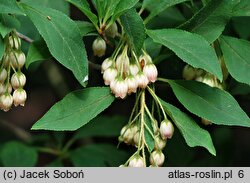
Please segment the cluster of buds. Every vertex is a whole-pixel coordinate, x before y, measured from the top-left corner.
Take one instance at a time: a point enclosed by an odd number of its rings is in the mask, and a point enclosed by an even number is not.
[[[142,88],[142,89],[146,88],[149,83],[153,83],[157,80],[158,72],[156,66],[154,65],[150,56],[144,51],[142,55],[138,59],[133,53],[133,57],[130,58],[128,55],[128,48],[129,47],[125,46],[121,54],[120,54],[115,58],[108,58],[103,61],[102,65],[102,69],[103,77],[105,85],[110,85],[110,88],[115,97],[123,99],[128,95],[132,93],[136,93],[138,88]]]
[[[5,41],[6,46],[5,47],[5,52],[2,59],[1,58],[0,67],[0,106],[1,110],[6,111],[10,109],[13,104],[16,106],[21,105],[19,106],[24,106],[26,101],[27,97],[26,91],[23,88],[26,83],[26,79],[25,75],[21,72],[21,68],[24,66],[26,58],[24,53],[20,50],[21,48],[21,41],[19,37],[17,36],[16,32],[11,32],[10,35],[6,36]],[[14,92],[12,93],[13,88]],[[13,70],[14,72],[11,71]]]
[[[165,160],[165,156],[162,152],[166,145],[167,141],[167,139],[171,139],[174,133],[174,127],[171,121],[167,119],[165,119],[160,123],[160,127],[158,127],[158,124],[156,120],[153,122],[154,126],[154,145],[155,143],[154,151],[150,153],[150,156],[149,161],[152,167],[158,167],[162,166]],[[129,145],[134,145],[135,147],[139,147],[139,145],[143,142],[140,142],[142,137],[140,129],[137,125],[133,124],[131,125],[127,125],[123,127],[120,133],[119,141],[125,143]],[[130,167],[145,167],[146,163],[143,159],[139,154],[135,154],[135,155],[131,157],[129,161],[127,166]]]

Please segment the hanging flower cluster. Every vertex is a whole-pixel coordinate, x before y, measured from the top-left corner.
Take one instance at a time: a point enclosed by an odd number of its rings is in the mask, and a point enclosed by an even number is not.
[[[10,109],[13,104],[16,106],[21,105],[19,106],[24,106],[26,101],[27,97],[26,91],[22,88],[24,87],[26,83],[26,79],[25,75],[21,72],[21,70],[25,63],[26,58],[24,53],[21,50],[21,41],[16,32],[14,31],[13,31],[6,36],[4,40],[5,42],[5,52],[2,59],[1,58],[0,67],[0,106],[1,110],[6,111]],[[12,93],[13,88],[14,92]]]

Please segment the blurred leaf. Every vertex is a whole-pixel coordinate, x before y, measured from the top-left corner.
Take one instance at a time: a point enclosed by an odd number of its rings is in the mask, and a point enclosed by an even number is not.
[[[132,9],[130,10],[129,10],[124,14],[121,17],[121,22],[126,33],[129,39],[131,45],[135,50],[137,54],[139,54],[143,45],[144,41],[146,37],[145,31],[145,27],[143,23],[143,21],[139,14],[134,10],[136,9]]]
[[[92,13],[88,3],[86,0],[66,0],[69,2],[73,4],[74,5],[86,15],[95,26],[99,25],[98,24],[98,20],[97,16],[93,13]]]
[[[0,61],[2,59],[5,49],[4,42],[1,36],[0,37]]]
[[[50,163],[45,166],[47,167],[64,167],[63,162],[61,160],[57,159],[58,160],[55,160]]]
[[[23,0],[20,2],[25,3],[31,5],[45,6],[46,7],[55,9],[60,11],[68,15],[70,15],[69,4],[65,1],[67,0],[34,0],[36,1],[32,0]]]
[[[250,34],[249,27],[245,25],[249,25],[250,23],[250,17],[234,17],[232,18],[233,26],[234,28],[237,33],[240,37],[241,38],[246,39],[250,38]]]
[[[192,17],[192,18],[182,25],[179,28],[187,30],[201,35],[207,39],[210,43],[214,42],[222,33],[229,19],[231,18],[232,14],[232,10],[235,4],[235,0],[211,0],[211,1]]]
[[[147,34],[156,42],[162,44],[170,49],[179,57],[185,62],[191,65],[196,68],[201,68],[207,71],[216,76],[221,80],[222,80],[222,73],[219,62],[218,60],[215,52],[209,44],[204,38],[197,34],[187,32],[182,30],[176,29],[162,29],[160,30],[147,30]]]
[[[8,13],[13,14],[17,14],[24,15],[24,14],[19,7],[16,0],[0,0],[0,12],[3,13],[10,14]]]
[[[224,58],[225,63],[227,68],[229,72],[237,81],[250,85],[250,71],[249,73],[250,67],[250,51],[249,53],[250,47],[250,42],[249,42],[245,40],[235,38],[226,36],[222,36],[220,40],[220,43]]]
[[[76,23],[80,31],[82,36],[85,36],[89,33],[96,31],[96,30],[93,24],[89,22],[83,21],[76,21]]]
[[[35,166],[37,161],[38,155],[35,149],[34,149],[23,144],[19,142],[16,142],[12,141],[14,142],[9,142],[5,144],[2,150],[1,155],[2,162],[4,166],[11,167],[30,167]]]
[[[246,84],[241,83],[237,83],[236,86],[235,86],[231,88],[230,89],[230,93],[233,95],[245,95],[250,94],[250,86]]]
[[[38,40],[40,41],[36,41],[31,44],[30,45],[29,50],[27,56],[26,62],[25,65],[27,69],[32,63],[33,63],[37,61],[41,61],[46,60],[52,57],[49,51],[45,42],[43,41],[45,40]]]
[[[153,129],[151,120],[147,113],[145,113],[144,116],[144,121],[148,128],[144,127],[145,130],[144,133],[146,145],[150,153],[151,152],[154,150],[155,144],[154,139],[151,134],[154,134],[154,130]]]
[[[223,90],[214,87],[214,88],[200,82],[179,80],[177,81],[169,80],[168,82],[172,88],[175,94],[178,99],[184,106],[186,108],[191,112],[216,124],[223,125],[241,126],[250,127],[250,120],[246,113],[242,110],[237,102],[230,94]]]
[[[85,87],[86,82],[88,79],[88,62],[85,49],[80,32],[75,22],[73,21],[61,12],[48,8],[37,6],[32,7],[26,4],[21,4],[26,13],[32,21],[45,41],[51,53],[59,62],[72,71],[74,75],[81,84]]]
[[[181,111],[177,108],[176,107],[161,100],[161,102],[166,112],[171,118],[180,131],[184,138],[186,142],[190,147],[194,147],[198,146],[205,147],[209,152],[215,156],[216,155],[216,151],[209,133],[205,130],[199,127],[194,120],[185,113]]]
[[[119,136],[121,130],[124,125],[126,124],[127,120],[125,117],[119,116],[99,116],[95,118],[92,121],[81,128],[77,131],[74,137],[74,139],[77,139],[89,137],[115,137]]]
[[[236,16],[250,16],[250,0],[240,0],[236,7],[234,9],[233,15]]]
[[[10,32],[15,28],[19,28],[20,27],[20,23],[14,16],[5,14],[0,14],[0,34],[1,34],[3,38]]]
[[[145,47],[147,52],[153,59],[158,56],[161,50],[162,46],[161,44],[154,42],[149,36],[145,41],[145,43],[144,41]]]
[[[186,0],[144,0],[143,3],[142,8],[147,8],[151,11],[150,12],[149,16],[145,19],[145,23],[146,23],[154,17],[163,11],[170,7],[183,2],[188,1]]]
[[[81,127],[86,124],[100,113],[109,106],[113,102],[114,98],[112,94],[110,93],[110,89],[106,87],[95,87],[89,88],[83,90],[79,90],[71,93],[64,97],[64,99],[57,103],[37,122],[33,125],[32,129],[35,130],[43,129],[44,130],[53,130],[58,131],[71,130],[75,130]]]
[[[114,146],[109,144],[92,144],[77,149],[71,152],[70,153],[70,158],[74,166],[79,167],[93,167],[114,166],[118,166],[123,163],[125,162],[128,157],[128,155],[126,152],[119,150]]]

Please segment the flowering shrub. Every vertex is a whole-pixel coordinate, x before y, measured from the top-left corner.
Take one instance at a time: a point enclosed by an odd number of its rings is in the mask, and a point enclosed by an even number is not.
[[[114,165],[129,167],[163,166],[168,159],[168,141],[174,141],[175,133],[180,132],[189,147],[203,146],[210,153],[215,156],[216,152],[212,139],[205,125],[221,125],[250,127],[250,119],[240,106],[232,95],[232,82],[241,87],[249,93],[250,76],[248,71],[250,67],[250,44],[247,40],[250,35],[237,27],[232,31],[227,25],[237,26],[230,21],[235,18],[250,16],[250,0],[237,1],[231,0],[190,1],[186,0],[163,0],[159,1],[151,0],[79,0],[55,1],[58,7],[49,2],[25,0],[0,0],[0,95],[0,109],[6,112],[10,110],[12,106],[25,106],[25,102],[29,99],[29,90],[25,90],[26,76],[22,72],[24,66],[28,69],[35,64],[39,65],[41,60],[53,59],[72,72],[77,81],[81,85],[81,89],[71,92],[53,106],[32,126],[32,130],[73,131],[80,129],[73,138],[68,141],[64,147],[58,151],[51,151],[62,159],[70,159],[77,167],[78,154],[85,151],[93,151],[95,156],[102,156],[97,149],[107,149],[109,153],[120,151],[107,144],[98,148],[94,147],[74,151],[75,155],[68,156],[69,149],[79,138],[97,136],[118,137],[117,143],[129,145],[133,152]],[[126,124],[111,119],[106,125],[101,119],[98,123],[96,129],[88,127],[96,118],[116,100],[121,104],[129,98],[133,99],[133,106]],[[21,32],[20,26],[23,22],[23,16],[28,19],[31,26],[35,26],[34,32],[39,33],[39,39],[31,40],[29,33]],[[74,21],[70,19],[66,10],[60,7],[69,7],[80,10],[85,17],[86,21]],[[92,88],[88,84],[96,75],[89,72],[89,67],[97,70],[104,80],[91,83]],[[26,56],[23,51],[23,41],[30,44]],[[175,96],[170,99],[165,97],[173,91]],[[91,166],[100,166],[91,162],[82,165]],[[101,161],[107,162],[111,161],[102,157]],[[111,127],[115,126],[115,134]],[[83,42],[87,43],[86,49]]]

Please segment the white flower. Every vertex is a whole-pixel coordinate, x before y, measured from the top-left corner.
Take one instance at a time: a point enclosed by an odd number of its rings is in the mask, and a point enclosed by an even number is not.
[[[129,70],[129,59],[126,52],[124,53],[123,53],[119,55],[118,56],[116,60],[116,67],[120,72],[122,68],[122,72],[124,73],[127,73]]]
[[[9,110],[11,107],[13,103],[13,97],[8,93],[4,93],[6,94],[1,95],[0,99],[0,103],[1,109],[3,109],[5,112]]]
[[[26,59],[26,57],[24,53],[20,51],[14,51],[10,52],[6,59],[8,59],[10,64],[15,68],[22,68],[24,66]]]
[[[137,168],[141,167],[145,167],[145,165],[142,157],[138,155],[136,156],[135,156],[129,161],[129,165],[127,166],[132,167],[137,167]]]
[[[24,89],[20,88],[20,89],[15,90],[13,94],[13,99],[15,107],[16,106],[20,105],[23,106],[25,105],[25,100],[26,102],[27,96],[26,91]]]
[[[131,75],[136,76],[139,71],[139,67],[135,64],[130,64],[129,66],[129,70]]]
[[[133,76],[128,76],[125,81],[126,81],[126,82],[128,86],[128,94],[135,93],[136,93],[137,87],[138,89],[138,84],[137,79]]]
[[[106,70],[112,65],[113,61],[111,58],[108,58],[104,60],[101,66],[101,71],[102,73]]]
[[[11,78],[11,83],[12,87],[16,90],[16,89],[21,88],[26,84],[26,78],[24,74],[20,72],[17,72],[13,74]]]
[[[12,92],[12,88],[10,84],[8,86],[8,91],[7,89],[7,85],[3,83],[0,83],[0,95],[5,93],[6,92],[11,93]]]
[[[92,45],[93,52],[95,56],[101,57],[105,54],[106,48],[106,43],[102,38],[99,38],[95,39]]]
[[[162,166],[165,160],[165,157],[161,150],[155,150],[157,151],[153,151],[150,156],[150,161],[151,165],[154,165],[160,167],[158,166]]]
[[[141,132],[137,131],[134,136],[133,139],[135,145],[138,146],[139,145],[140,137],[140,133]]]
[[[174,127],[172,123],[168,120],[166,119],[167,120],[163,120],[160,125],[160,132],[162,139],[171,139],[173,135],[174,131]]]
[[[136,76],[136,79],[138,83],[138,87],[142,88],[146,88],[147,84],[148,86],[149,81],[147,77],[143,72],[139,72]]]
[[[155,149],[159,150],[163,150],[166,145],[166,140],[168,139],[164,140],[159,136],[156,136],[155,139]]]
[[[150,83],[151,82],[155,82],[157,78],[158,74],[158,72],[156,66],[153,64],[148,64],[146,65],[145,65],[143,69],[143,73],[146,75]]]
[[[104,71],[103,77],[105,85],[110,85],[111,82],[114,81],[118,73],[116,69],[112,67],[110,67]]]
[[[125,80],[121,79],[117,78],[119,79],[115,79],[114,84],[113,83],[111,89],[115,95],[115,97],[123,99],[126,97],[128,90],[128,86]]]
[[[0,83],[2,83],[6,80],[8,72],[7,74],[7,72],[5,68],[4,68],[0,70]]]

